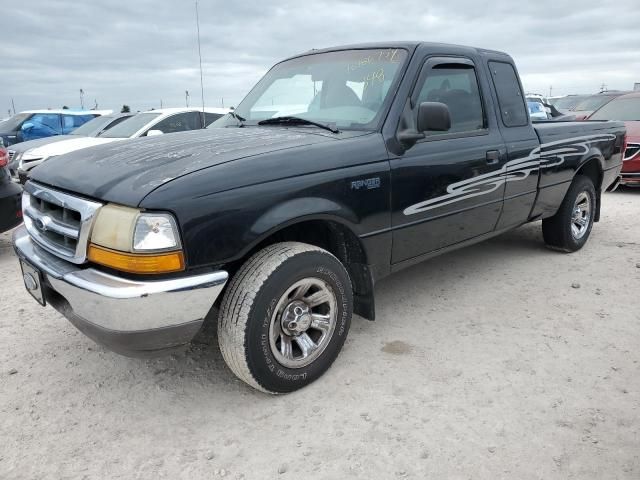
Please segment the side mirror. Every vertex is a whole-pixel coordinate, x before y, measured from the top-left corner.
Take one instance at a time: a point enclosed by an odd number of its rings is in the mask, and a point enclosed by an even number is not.
[[[146,136],[153,136],[162,135],[165,133],[161,130],[156,129],[152,129],[147,132]]]
[[[446,104],[438,102],[424,102],[419,105],[417,123],[417,128],[418,132],[433,131],[448,131],[451,127],[451,120],[449,108]]]
[[[26,131],[32,129],[34,126],[34,124],[30,122],[26,122],[24,123],[23,123],[20,129],[22,131]]]

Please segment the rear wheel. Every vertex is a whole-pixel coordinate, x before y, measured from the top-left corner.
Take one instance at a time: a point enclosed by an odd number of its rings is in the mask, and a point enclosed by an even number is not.
[[[218,323],[218,338],[223,358],[236,376],[254,388],[270,393],[284,393],[296,390],[314,381],[328,369],[340,352],[349,330],[353,304],[351,283],[347,271],[339,260],[328,252],[315,246],[294,242],[284,242],[267,247],[250,258],[233,278],[223,298]]]
[[[550,247],[568,252],[576,251],[584,246],[592,230],[596,209],[596,194],[593,182],[588,176],[577,176],[571,185],[557,213],[552,217],[543,220],[542,225],[544,241]]]

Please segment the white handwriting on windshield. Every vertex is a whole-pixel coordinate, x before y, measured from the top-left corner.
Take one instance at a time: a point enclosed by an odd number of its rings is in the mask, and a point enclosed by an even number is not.
[[[400,59],[398,55],[398,49],[388,49],[375,52],[371,53],[357,61],[354,62],[347,65],[348,72],[352,72],[360,68],[365,66],[370,65],[377,63],[399,63]]]

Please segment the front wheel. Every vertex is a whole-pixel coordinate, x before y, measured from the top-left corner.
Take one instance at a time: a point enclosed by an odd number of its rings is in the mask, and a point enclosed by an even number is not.
[[[593,182],[588,176],[577,176],[572,183],[557,213],[553,216],[542,221],[543,236],[546,244],[553,248],[568,252],[575,252],[584,246],[592,230],[596,209],[596,194]]]
[[[327,251],[314,246],[295,242],[283,242],[265,248],[250,258],[234,276],[223,298],[218,323],[218,338],[224,360],[237,377],[256,389],[269,393],[286,393],[299,389],[317,379],[329,368],[340,352],[349,329],[353,306],[352,286],[347,271],[340,261]]]

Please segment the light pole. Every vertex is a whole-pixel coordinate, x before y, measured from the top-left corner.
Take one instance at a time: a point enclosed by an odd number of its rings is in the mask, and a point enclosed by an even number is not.
[[[186,107],[189,107],[189,94],[188,90],[185,90],[185,99]]]
[[[84,92],[82,88],[81,87],[79,91],[80,93],[80,99],[81,109],[84,110],[84,101],[83,103]]]
[[[201,52],[201,48],[200,35],[199,22],[198,1],[195,1],[196,19],[197,29],[198,49],[199,59],[200,77],[201,89],[202,113],[202,123],[205,123],[204,113],[205,113],[204,93],[203,80],[202,59]]]

